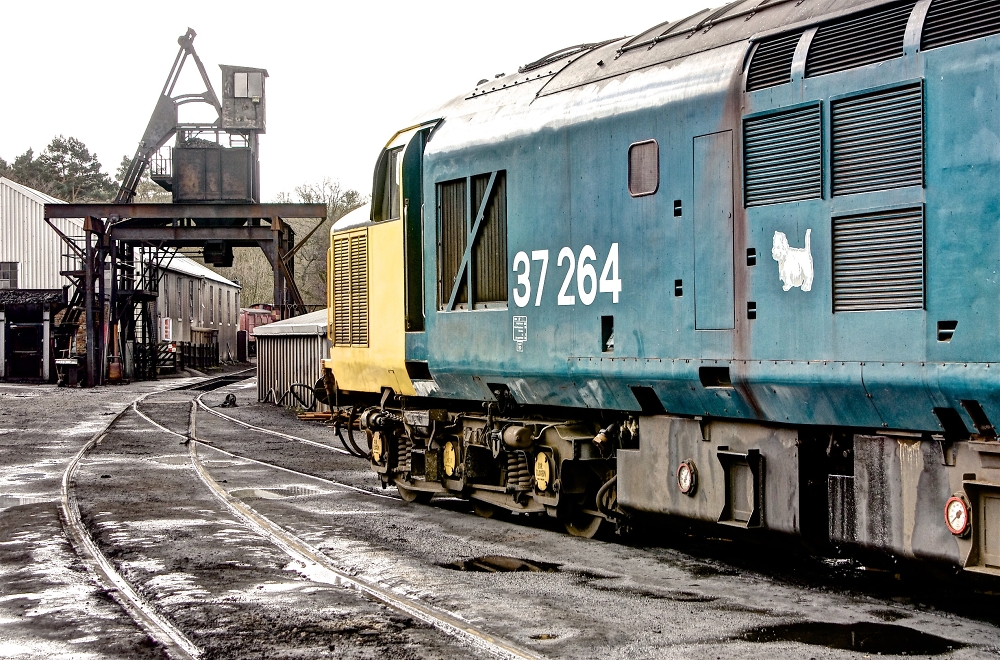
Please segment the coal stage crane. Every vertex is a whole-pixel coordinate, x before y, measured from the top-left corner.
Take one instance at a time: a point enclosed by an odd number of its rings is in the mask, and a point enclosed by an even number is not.
[[[178,40],[179,49],[113,204],[46,204],[46,218],[65,217],[84,218],[85,244],[80,245],[63,236],[85,268],[66,272],[77,290],[56,334],[57,350],[68,354],[81,323],[87,327],[87,385],[100,384],[107,377],[156,378],[159,343],[156,302],[163,269],[181,248],[198,249],[207,265],[231,267],[234,247],[260,247],[268,258],[274,273],[274,305],[283,319],[304,312],[306,307],[294,280],[294,253],[326,220],[326,206],[321,204],[264,204],[260,203],[259,137],[266,129],[265,68],[220,65],[222,76],[221,96],[217,94],[194,47],[195,31],[189,28]],[[151,180],[170,192],[172,204],[136,203],[137,192],[147,170]],[[200,93],[177,93],[184,65],[193,60],[205,89]],[[214,121],[184,122],[180,120],[180,106],[193,103],[205,104],[214,110]],[[316,226],[298,245],[289,218],[317,218]]]

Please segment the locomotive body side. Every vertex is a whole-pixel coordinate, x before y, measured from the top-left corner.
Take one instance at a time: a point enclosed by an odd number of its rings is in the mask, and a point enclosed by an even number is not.
[[[394,249],[404,272],[386,271],[396,315],[404,297],[406,389],[387,380],[358,380],[357,389],[376,395],[385,387],[405,396],[396,416],[372,413],[362,421],[379,450],[372,467],[409,497],[453,492],[492,507],[560,516],[572,533],[593,533],[602,518],[624,525],[633,513],[656,513],[807,536],[819,542],[856,545],[897,555],[941,560],[988,572],[1000,570],[1000,536],[988,522],[1000,515],[1000,449],[993,423],[1000,418],[999,237],[1000,224],[1000,26],[955,32],[957,0],[883,2],[831,1],[741,8],[740,2],[634,37],[550,57],[489,82],[438,110],[400,153],[401,242]],[[387,155],[404,148],[393,141],[382,155],[373,197],[386,198]],[[369,367],[333,359],[328,365],[341,384]],[[964,507],[966,524],[956,530],[944,517]]]

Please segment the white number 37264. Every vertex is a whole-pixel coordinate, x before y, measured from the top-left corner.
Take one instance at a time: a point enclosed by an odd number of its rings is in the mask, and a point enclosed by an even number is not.
[[[570,247],[563,247],[558,254],[556,266],[567,269],[557,297],[557,305],[576,305],[577,295],[584,305],[591,305],[595,300],[598,293],[611,293],[613,303],[618,303],[622,285],[619,276],[619,243],[612,243],[608,253],[599,280],[594,265],[598,258],[592,245],[584,245],[577,256]],[[531,300],[532,286],[531,276],[532,262],[540,262],[534,305],[541,306],[549,259],[549,250],[532,250],[530,255],[524,251],[518,252],[514,258],[513,269],[517,281],[513,291],[514,302],[519,307],[526,307]],[[575,272],[576,278],[576,296],[571,291]]]

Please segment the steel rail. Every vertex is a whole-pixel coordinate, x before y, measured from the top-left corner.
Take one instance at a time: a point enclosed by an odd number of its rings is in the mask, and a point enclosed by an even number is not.
[[[340,488],[357,492],[369,496],[400,501],[401,498],[368,490],[360,487],[302,472],[228,451],[221,448],[209,441],[198,439],[200,443],[210,447],[214,450],[236,459],[243,460],[274,469],[280,470],[297,476],[315,480]],[[133,406],[136,413],[147,422],[164,432],[185,440],[189,440],[189,435],[182,434],[167,428],[158,423]],[[307,442],[305,439],[298,439]]]
[[[187,441],[193,466],[201,480],[230,511],[245,524],[308,569],[311,575],[326,573],[327,582],[341,586],[347,585],[388,606],[425,623],[495,657],[513,660],[540,660],[540,656],[475,628],[460,617],[408,597],[397,594],[380,584],[359,578],[340,569],[324,554],[229,493],[212,477],[199,459],[197,449],[199,445],[237,459],[243,460],[367,495],[396,500],[396,498],[321,477],[300,472],[224,450],[197,436],[197,411],[199,407],[222,418],[240,423],[235,419],[208,408],[201,399],[208,392],[203,392],[194,399],[191,409],[187,435],[166,428],[140,411],[136,400],[132,408],[139,416],[158,429]],[[241,423],[247,427],[330,449],[338,449],[293,436]]]
[[[201,445],[224,454],[353,490],[369,495],[392,499],[398,499],[331,480],[302,473],[254,459],[237,456],[197,437],[197,406],[192,406],[190,414],[188,444],[192,463],[201,479],[230,510],[247,525],[268,539],[292,558],[312,567],[331,573],[333,584],[347,584],[390,607],[411,616],[496,657],[517,660],[538,660],[540,656],[477,629],[456,615],[428,605],[414,599],[396,594],[386,587],[354,576],[340,569],[324,554],[229,493],[212,477],[198,459],[197,446]],[[241,423],[245,426],[306,443],[336,449],[300,438]],[[201,400],[207,391],[195,399],[199,407],[228,420],[239,421],[211,409]]]
[[[264,537],[295,560],[301,562],[313,579],[320,573],[326,573],[326,581],[332,584],[352,587],[391,608],[406,614],[495,657],[507,660],[542,660],[540,656],[479,630],[457,615],[395,593],[390,589],[375,582],[359,578],[339,568],[324,554],[229,493],[211,476],[199,460],[197,448],[200,444],[212,449],[215,448],[193,436],[188,445],[192,463],[200,479],[229,510],[249,527]],[[193,407],[192,416],[197,411]]]
[[[63,473],[61,489],[61,506],[66,532],[94,579],[154,641],[162,644],[171,658],[196,659],[200,657],[200,651],[179,629],[157,613],[154,607],[142,598],[113,566],[97,545],[83,523],[72,482],[73,476],[82,458],[105,437],[113,425],[131,408],[137,410],[136,404],[153,393],[147,393],[134,400],[117,414],[99,431],[92,436],[75,455]]]
[[[354,455],[344,449],[279,432],[250,424],[219,412],[211,408],[201,400],[201,395],[196,399],[199,406],[208,412],[212,414],[249,429],[292,440],[344,454],[353,456]],[[349,428],[347,432],[352,432]]]

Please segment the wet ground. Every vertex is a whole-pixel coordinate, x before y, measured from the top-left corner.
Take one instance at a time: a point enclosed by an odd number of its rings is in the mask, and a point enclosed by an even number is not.
[[[219,410],[243,421],[314,441],[312,445],[253,431],[201,411],[197,418],[197,461],[228,495],[320,553],[342,573],[463,619],[475,630],[542,658],[854,658],[895,655],[965,658],[1000,656],[999,599],[961,580],[864,569],[857,561],[811,559],[796,547],[746,545],[721,538],[706,540],[657,523],[629,541],[572,539],[546,518],[481,519],[466,502],[441,498],[428,506],[404,503],[391,491],[383,491],[363,460],[325,448],[339,446],[330,429],[257,401],[252,380],[205,393],[193,390],[156,393],[139,404],[139,410],[163,427],[186,435],[192,399],[200,395],[210,407],[235,393],[239,407]],[[486,657],[483,650],[373,600],[297,559],[260,528],[250,526],[197,475],[189,444],[131,412],[127,411],[77,468],[73,487],[85,526],[112,564],[156,611],[168,619],[208,658],[445,658]],[[62,472],[71,457],[109,417],[146,389],[108,388],[86,393],[0,386],[0,657],[164,657],[164,653],[90,579],[63,533],[56,501]]]
[[[164,657],[161,650],[157,649],[115,601],[97,587],[65,536],[60,517],[59,497],[62,475],[69,461],[79,448],[132,398],[168,385],[144,384],[95,390],[59,389],[53,386],[24,386],[0,384],[0,658]]]

